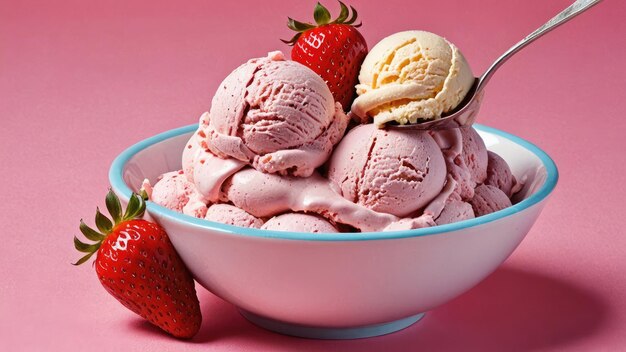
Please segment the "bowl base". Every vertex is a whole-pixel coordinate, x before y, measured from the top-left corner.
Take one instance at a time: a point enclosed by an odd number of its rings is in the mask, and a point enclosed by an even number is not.
[[[389,334],[406,328],[417,322],[426,314],[422,313],[398,320],[384,323],[363,326],[344,328],[332,328],[307,326],[283,322],[260,316],[250,312],[240,309],[240,313],[249,321],[258,326],[271,331],[286,335],[314,339],[329,339],[333,340],[366,338]]]

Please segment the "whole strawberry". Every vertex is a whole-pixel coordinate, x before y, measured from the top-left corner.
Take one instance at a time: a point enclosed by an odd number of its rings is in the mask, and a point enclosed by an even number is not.
[[[344,110],[348,110],[355,94],[355,85],[357,84],[360,67],[368,51],[366,41],[356,28],[362,24],[353,25],[357,18],[357,11],[351,6],[352,14],[348,20],[349,11],[344,3],[339,1],[341,9],[340,14],[335,20],[331,22],[331,16],[328,10],[318,2],[314,11],[314,17],[316,25],[300,22],[288,17],[288,27],[298,33],[289,41],[282,41],[293,46],[291,56],[292,60],[299,62],[310,68],[321,76],[325,80],[333,95],[334,99],[342,104]]]
[[[79,265],[87,261],[93,254],[97,253],[95,264],[97,276],[105,289],[126,307],[177,338],[192,338],[198,331],[201,324],[201,314],[192,276],[175,250],[164,230],[157,224],[140,219],[144,214],[146,205],[143,198],[133,193],[124,214],[119,199],[110,190],[106,197],[106,206],[113,219],[113,223],[97,209],[95,221],[100,232],[91,229],[81,219],[80,230],[84,236],[95,243],[87,244],[74,237],[74,245],[77,250],[87,254],[74,264]]]

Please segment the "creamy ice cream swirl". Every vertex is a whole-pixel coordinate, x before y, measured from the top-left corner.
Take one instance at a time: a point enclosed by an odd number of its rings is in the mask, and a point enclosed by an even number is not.
[[[445,39],[432,33],[421,31],[407,31],[397,33],[382,40],[370,52],[362,65],[359,77],[359,83],[356,87],[358,96],[352,106],[352,112],[365,121],[373,118],[375,124],[380,126],[388,122],[394,121],[401,124],[414,123],[420,120],[430,120],[439,118],[445,113],[454,109],[463,99],[473,84],[474,77],[469,66],[459,49]]]

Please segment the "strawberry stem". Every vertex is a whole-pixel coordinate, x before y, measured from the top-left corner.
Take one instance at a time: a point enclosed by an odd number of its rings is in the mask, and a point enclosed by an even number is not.
[[[358,13],[351,5],[349,10],[347,6],[341,1],[338,1],[341,9],[339,15],[335,20],[331,22],[331,15],[328,9],[319,2],[317,2],[314,11],[314,18],[316,25],[295,20],[289,17],[288,18],[287,26],[291,29],[297,32],[290,40],[279,39],[284,43],[293,46],[301,35],[303,33],[309,30],[322,26],[330,24],[339,24],[350,25],[356,27],[360,27],[361,23],[354,25],[354,24],[357,19]],[[350,9],[352,12],[352,14],[347,22],[346,20],[350,14]]]
[[[74,265],[79,265],[87,261],[91,256],[97,252],[106,236],[113,231],[114,227],[125,221],[143,217],[146,208],[146,204],[143,197],[147,198],[147,194],[140,196],[133,192],[130,198],[127,209],[122,217],[122,207],[119,199],[110,188],[105,199],[107,209],[114,220],[113,222],[99,211],[98,207],[96,211],[95,222],[99,232],[86,225],[81,218],[79,228],[86,239],[96,242],[91,244],[82,242],[74,235],[74,246],[77,251],[87,254],[80,258]]]

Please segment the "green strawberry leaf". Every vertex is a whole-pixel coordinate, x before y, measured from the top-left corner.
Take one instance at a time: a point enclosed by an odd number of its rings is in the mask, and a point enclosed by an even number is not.
[[[135,213],[134,218],[142,218],[144,214],[146,209],[146,205],[145,201],[142,197],[135,194],[135,195],[139,200],[139,206],[136,212]]]
[[[74,237],[74,245],[77,250],[84,253],[92,253],[96,251],[97,251],[100,246],[100,242],[93,244],[87,244],[82,242],[76,237]]]
[[[314,10],[314,16],[315,22],[319,25],[323,25],[328,24],[331,19],[331,17],[330,13],[327,8],[326,8],[319,2],[318,1]]]
[[[352,15],[348,21],[346,22],[343,23],[349,25],[353,24],[356,20],[358,16],[358,14],[355,8],[351,6],[350,5],[350,9],[352,10]],[[359,25],[360,27],[360,24]]]
[[[288,21],[287,26],[291,29],[298,32],[303,32],[310,29],[315,28],[315,26],[311,24],[307,23],[300,22],[288,17]]]
[[[136,194],[137,193],[132,193],[131,197],[130,197],[126,211],[123,217],[123,220],[131,220],[137,218],[141,218],[145,211],[146,206],[145,202],[142,197]]]
[[[111,221],[98,210],[100,209],[97,208],[95,220],[97,228],[102,232],[102,233],[107,234],[111,232],[113,225]]]
[[[89,253],[81,258],[75,263],[73,263],[71,264],[77,266],[82,264],[88,260],[88,259],[96,253],[95,252]]]
[[[112,217],[115,224],[119,223],[122,217],[122,208],[119,199],[110,188],[107,194],[105,202],[107,209]]]
[[[296,33],[291,39],[287,41],[288,40],[280,39],[283,43],[290,45],[291,46],[292,46],[296,43],[298,39],[301,35],[301,33]]]
[[[133,218],[138,209],[140,205],[140,201],[139,197],[137,197],[135,193],[133,193],[130,198],[127,206],[126,211],[123,217],[124,220],[129,220]]]
[[[82,219],[81,218],[79,228],[82,234],[88,239],[94,241],[102,241],[105,237],[104,235],[92,229],[86,225]]]
[[[340,7],[341,9],[340,14],[335,21],[332,22],[340,24],[344,22],[347,18],[349,14],[349,11],[347,7],[343,2],[339,1]]]

